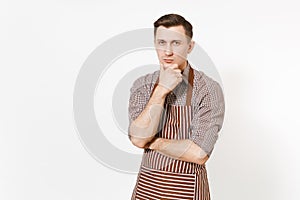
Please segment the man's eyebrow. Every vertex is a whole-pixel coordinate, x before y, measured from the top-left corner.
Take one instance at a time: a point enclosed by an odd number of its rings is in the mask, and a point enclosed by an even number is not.
[[[177,39],[173,40],[170,41],[173,42],[177,41],[178,43],[178,41],[181,42],[183,40]],[[165,41],[167,40],[158,38],[155,40],[160,41]]]

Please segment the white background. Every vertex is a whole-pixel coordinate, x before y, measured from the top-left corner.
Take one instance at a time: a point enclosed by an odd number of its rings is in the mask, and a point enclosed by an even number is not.
[[[215,63],[223,82],[226,104],[226,113],[224,125],[212,156],[207,164],[212,200],[267,200],[298,200],[300,196],[299,129],[300,120],[299,69],[300,22],[299,3],[295,0],[278,1],[268,0],[240,1],[236,0],[222,1],[115,1],[111,0],[107,3],[94,0],[27,1],[13,0],[0,2],[0,93],[0,199],[14,200],[19,199],[37,200],[64,199],[76,200],[109,199],[130,199],[137,175],[120,173],[105,167],[91,157],[82,145],[76,132],[73,119],[72,98],[75,81],[82,64],[91,52],[104,41],[122,32],[140,28],[151,28],[154,21],[162,15],[171,12],[181,14],[194,25],[194,40],[205,50]]]

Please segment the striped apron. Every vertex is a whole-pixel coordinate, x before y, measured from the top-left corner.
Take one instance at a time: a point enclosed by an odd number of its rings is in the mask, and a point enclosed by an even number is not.
[[[195,163],[187,162],[164,155],[154,150],[145,149],[144,152],[141,165],[134,190],[133,189],[132,200],[210,200],[210,196],[209,187],[205,165],[200,165]],[[155,136],[168,139],[190,139],[190,134],[189,128],[193,115],[193,110],[191,105],[191,101],[194,75],[192,67],[189,70],[189,81],[186,99],[186,106],[166,104],[162,116],[157,135]],[[157,81],[152,91],[152,93],[157,85]]]

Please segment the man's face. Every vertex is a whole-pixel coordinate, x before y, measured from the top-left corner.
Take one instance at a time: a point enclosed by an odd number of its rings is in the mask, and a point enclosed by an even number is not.
[[[184,69],[186,65],[186,61],[188,53],[190,53],[194,45],[194,42],[189,39],[185,34],[185,31],[182,25],[179,26],[175,26],[167,28],[163,26],[159,26],[156,31],[155,44],[155,46],[160,63],[162,63],[165,67],[166,68],[172,64],[176,64],[180,67],[178,68],[182,70]]]

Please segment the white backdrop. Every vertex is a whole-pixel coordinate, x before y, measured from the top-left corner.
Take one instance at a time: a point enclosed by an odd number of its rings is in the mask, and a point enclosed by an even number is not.
[[[208,54],[216,65],[223,82],[226,104],[226,113],[224,125],[212,156],[207,164],[212,200],[263,200],[300,199],[300,172],[299,145],[300,139],[298,126],[300,122],[299,67],[300,25],[299,3],[295,0],[277,1],[266,0],[242,1],[235,0],[225,1],[142,1],[110,1],[106,3],[91,0],[29,1],[12,0],[0,2],[0,54],[0,90],[1,94],[0,117],[0,199],[14,200],[19,199],[37,200],[68,199],[72,200],[113,199],[129,199],[136,180],[136,175],[117,172],[104,166],[91,157],[82,145],[76,132],[73,118],[72,97],[76,78],[83,63],[92,51],[103,42],[115,35],[138,28],[151,28],[154,21],[163,14],[172,13],[181,14],[194,25],[194,39]]]

